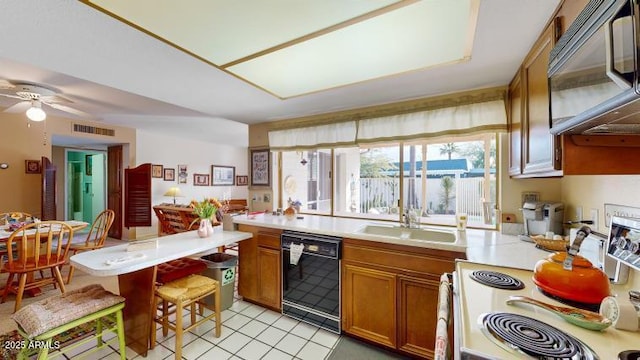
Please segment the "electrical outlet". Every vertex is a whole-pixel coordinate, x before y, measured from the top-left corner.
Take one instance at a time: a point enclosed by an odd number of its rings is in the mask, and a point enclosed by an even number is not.
[[[598,229],[599,219],[599,214],[598,209],[591,208],[593,209],[590,210],[590,215],[591,219],[593,222],[592,228],[593,230],[597,230]]]
[[[583,208],[580,206],[579,206],[575,208],[576,218],[577,221],[581,221],[584,220],[583,215]]]

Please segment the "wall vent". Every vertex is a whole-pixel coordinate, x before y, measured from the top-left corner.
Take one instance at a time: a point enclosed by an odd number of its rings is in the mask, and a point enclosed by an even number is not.
[[[115,130],[113,129],[101,128],[92,126],[77,124],[73,124],[73,132],[78,132],[92,134],[108,136],[115,136]]]

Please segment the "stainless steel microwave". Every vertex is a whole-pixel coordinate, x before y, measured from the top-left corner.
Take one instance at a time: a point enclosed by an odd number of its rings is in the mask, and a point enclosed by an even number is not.
[[[551,123],[551,134],[640,134],[640,90],[638,84],[638,37],[639,29],[638,0],[591,0],[551,51],[548,71]]]

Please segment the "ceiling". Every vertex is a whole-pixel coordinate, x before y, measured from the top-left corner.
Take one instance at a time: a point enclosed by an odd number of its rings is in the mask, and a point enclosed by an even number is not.
[[[206,141],[247,146],[246,127],[250,124],[356,108],[461,91],[507,84],[558,4],[560,0],[480,0],[470,59],[439,66],[431,66],[336,86],[321,88],[294,96],[284,96],[256,85],[240,76],[186,52],[80,1],[4,0],[0,17],[0,79],[28,81],[53,87],[73,102],[71,106],[93,115],[105,124],[119,125]],[[291,6],[291,13],[279,14],[280,18],[299,18],[300,7]],[[240,14],[232,22],[252,26],[252,17]],[[296,0],[269,0],[281,7],[300,3]],[[0,107],[9,107],[15,103],[10,99],[0,97]],[[438,34],[449,34],[451,24],[446,22]],[[181,2],[197,6],[202,0],[190,0]],[[439,0],[423,0],[415,3],[443,1]],[[406,9],[417,4],[408,4],[399,8]],[[235,39],[231,31],[226,40]],[[52,110],[52,114],[62,116],[66,115]],[[387,0],[380,3],[395,3]]]

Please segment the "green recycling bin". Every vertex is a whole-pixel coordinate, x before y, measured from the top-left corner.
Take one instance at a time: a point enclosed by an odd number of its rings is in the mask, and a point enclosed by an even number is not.
[[[218,281],[221,286],[220,298],[221,302],[221,311],[229,308],[233,305],[233,300],[235,284],[235,277],[237,261],[237,256],[224,253],[216,253],[200,257],[207,265],[207,269],[203,272],[203,276],[207,276]],[[213,306],[215,305],[213,296],[207,296],[204,301],[209,305]]]

